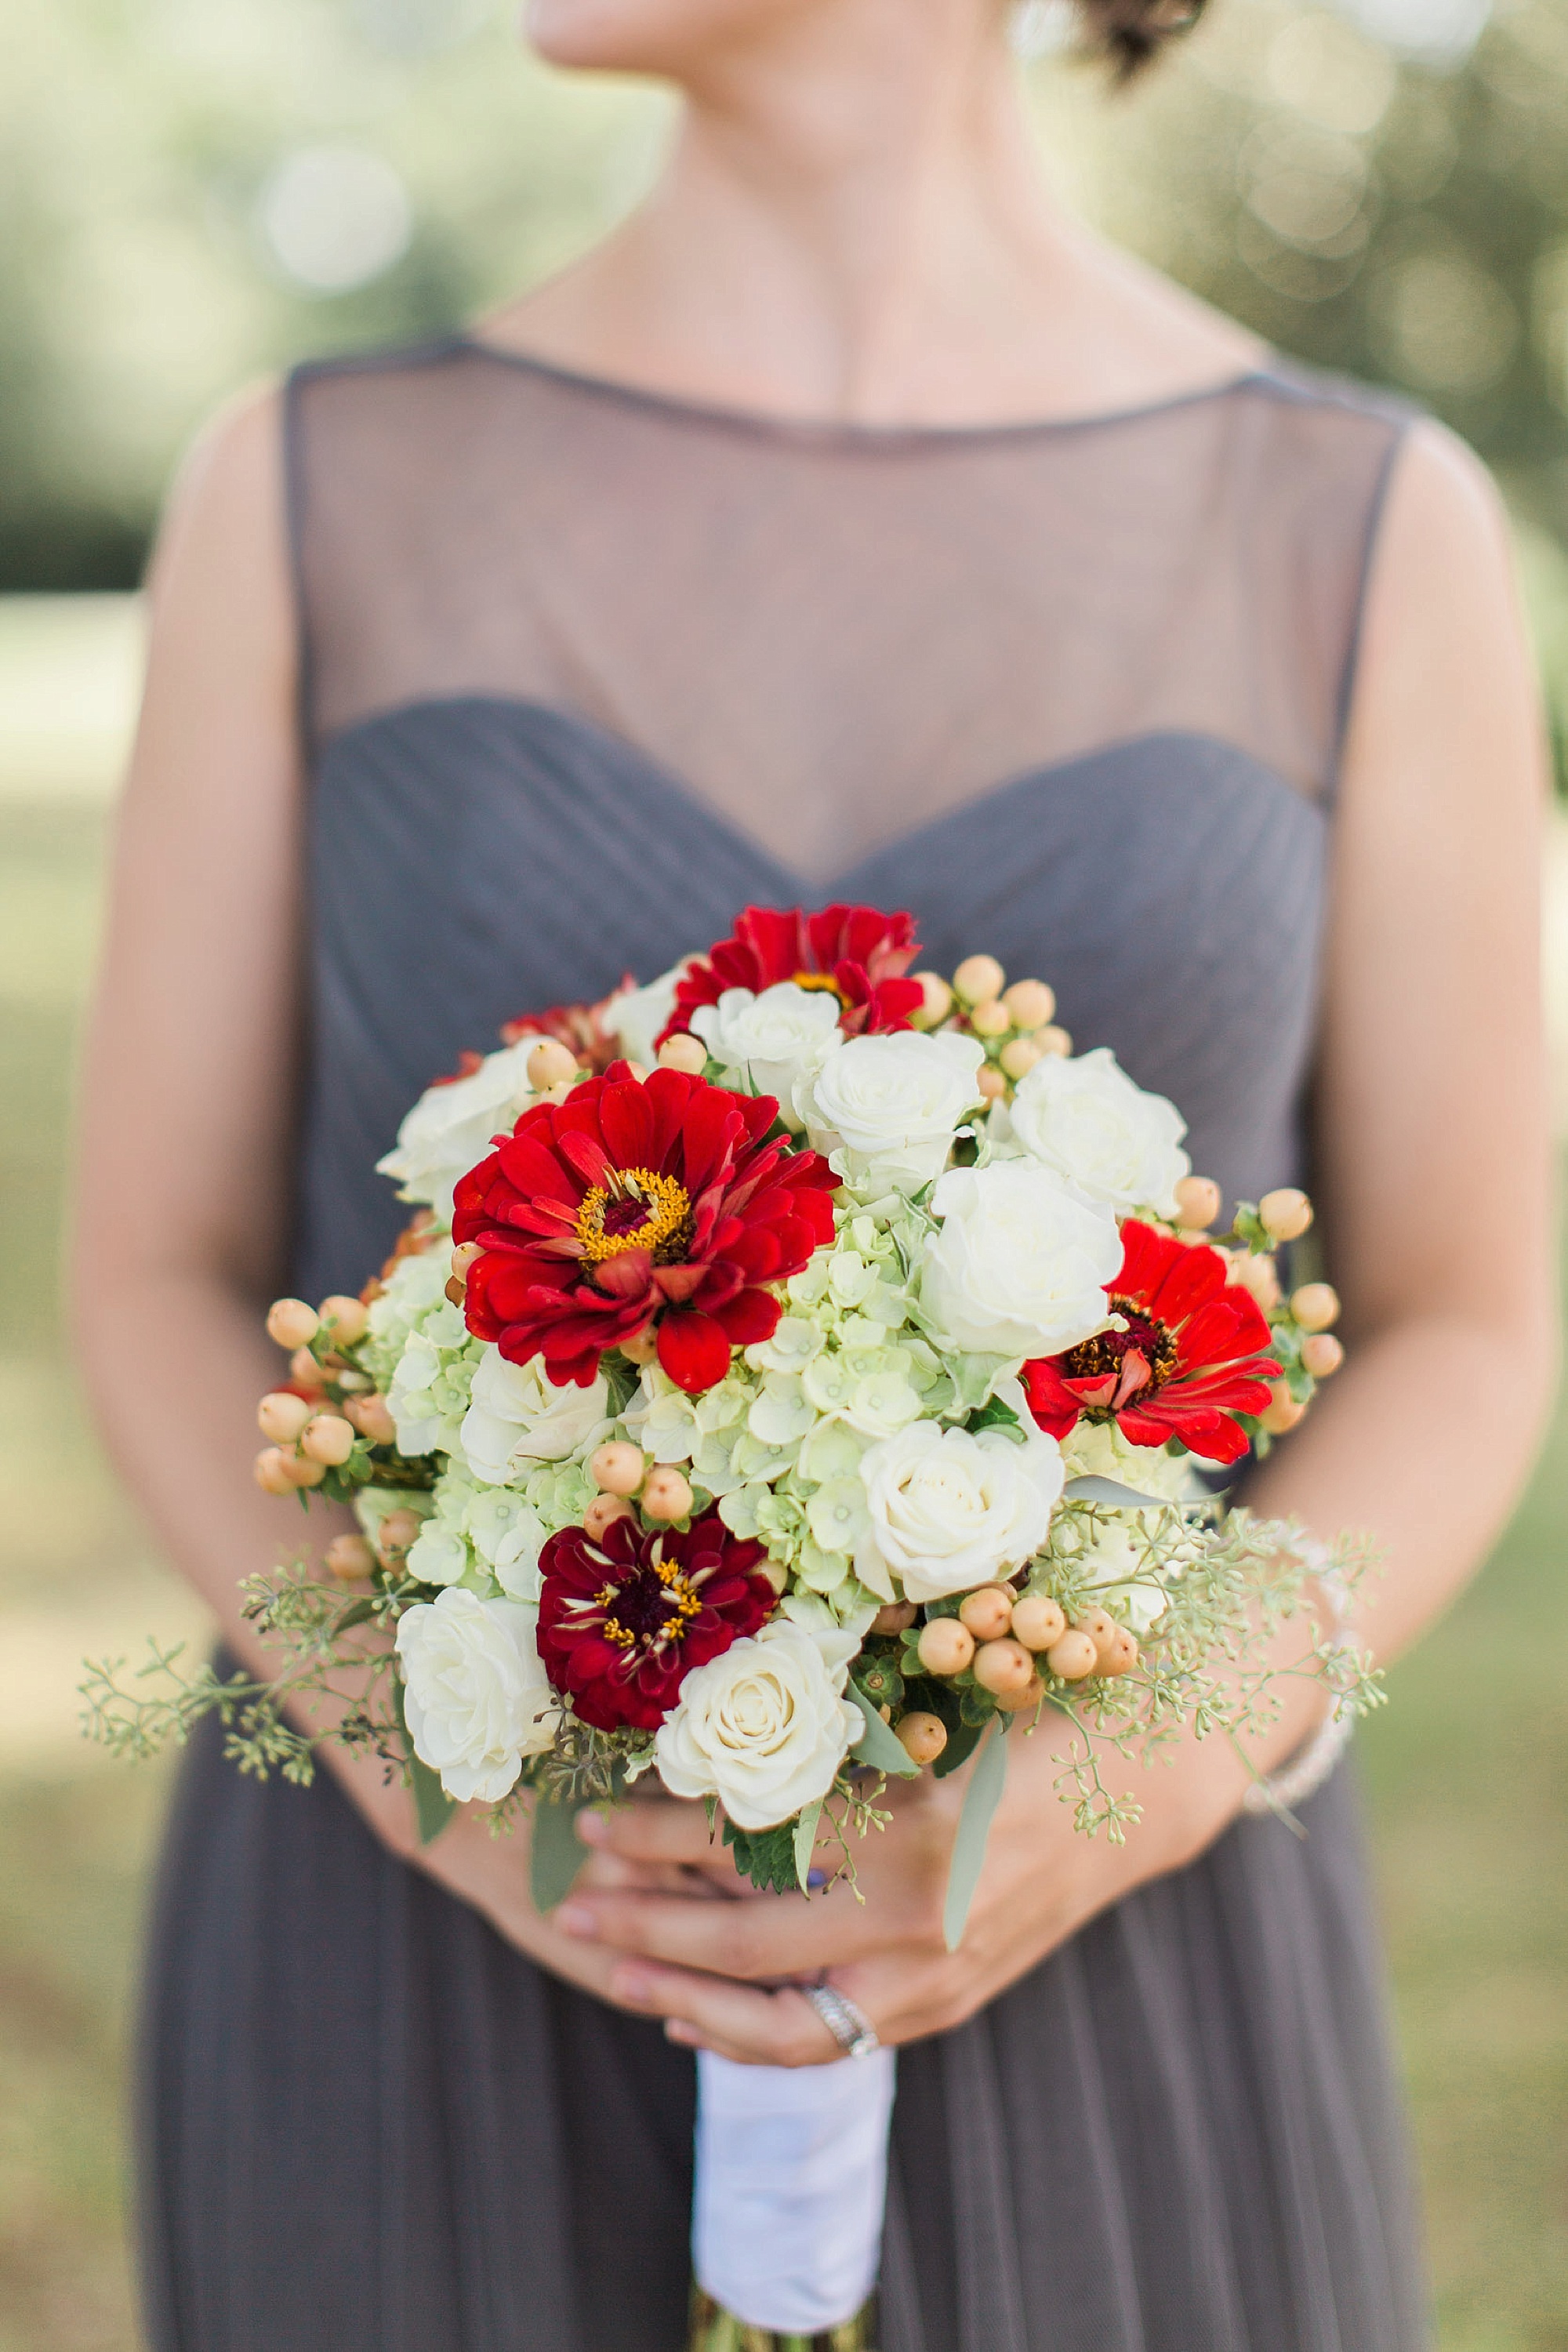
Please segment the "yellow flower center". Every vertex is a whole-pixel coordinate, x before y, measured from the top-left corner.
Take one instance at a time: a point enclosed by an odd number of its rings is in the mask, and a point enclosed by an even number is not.
[[[847,1004],[847,1001],[835,978],[830,974],[800,971],[794,975],[794,984],[805,991],[830,992],[842,1005]]]
[[[683,1256],[691,1238],[692,1213],[689,1194],[673,1178],[645,1169],[609,1171],[607,1184],[591,1188],[584,1198],[575,1223],[575,1234],[585,1259],[593,1265],[631,1249],[647,1249],[657,1263],[668,1264]]]

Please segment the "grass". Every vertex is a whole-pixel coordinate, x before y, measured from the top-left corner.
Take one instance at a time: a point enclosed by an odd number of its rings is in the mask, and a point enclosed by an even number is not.
[[[56,1301],[62,1155],[68,1121],[73,1038],[98,920],[106,832],[101,795],[83,789],[66,753],[37,793],[0,740],[0,2352],[136,2352],[124,2233],[126,2053],[140,1922],[167,1774],[107,1769],[76,1738],[74,1685],[82,1654],[138,1647],[142,1633],[199,1633],[199,1614],[164,1572],[96,1447],[63,1357]],[[1534,1486],[1485,1578],[1393,1679],[1393,1702],[1361,1738],[1397,2011],[1428,2210],[1443,2352],[1562,2352],[1568,2336],[1568,1593],[1563,1531],[1568,1524],[1568,1412],[1562,1412]],[[0,725],[6,715],[6,615],[0,610]],[[89,767],[115,730],[97,709]],[[46,773],[31,730],[22,757]]]

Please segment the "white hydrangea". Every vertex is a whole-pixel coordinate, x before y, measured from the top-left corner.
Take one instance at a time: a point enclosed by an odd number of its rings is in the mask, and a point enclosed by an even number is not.
[[[1187,1128],[1175,1106],[1164,1097],[1141,1088],[1122,1071],[1110,1049],[1100,1048],[1072,1059],[1048,1055],[1036,1064],[1017,1087],[1010,1111],[1012,1133],[1026,1151],[1089,1196],[1124,1214],[1142,1207],[1167,1216],[1175,1213],[1174,1188],[1191,1171],[1191,1160],[1180,1146]]]
[[[469,1339],[461,1310],[445,1298],[419,1318],[398,1356],[385,1395],[395,1426],[399,1452],[410,1456],[458,1451],[462,1425],[469,1407],[471,1383],[481,1346]]]
[[[531,1036],[486,1056],[469,1075],[429,1087],[402,1121],[395,1147],[378,1162],[378,1171],[397,1181],[403,1200],[428,1204],[448,1226],[453,1213],[453,1189],[458,1181],[487,1156],[495,1135],[509,1131],[535,1097],[527,1079],[527,1055],[538,1040]]]
[[[723,992],[716,1003],[694,1010],[690,1028],[704,1041],[711,1056],[745,1081],[753,1092],[775,1097],[784,1122],[797,1131],[804,1122],[796,1097],[841,1044],[838,998],[830,991],[805,989],[785,981],[756,993],[740,987]]]
[[[426,1317],[446,1304],[446,1286],[451,1273],[448,1249],[439,1246],[427,1252],[408,1255],[395,1261],[380,1294],[370,1306],[363,1358],[383,1391],[388,1386],[399,1357],[409,1338],[422,1328]]]

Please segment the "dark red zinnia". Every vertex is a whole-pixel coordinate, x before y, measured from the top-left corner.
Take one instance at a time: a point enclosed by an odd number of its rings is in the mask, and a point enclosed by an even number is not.
[[[782,1307],[768,1286],[795,1275],[834,1234],[832,1196],[839,1181],[820,1155],[766,1139],[778,1108],[771,1097],[742,1096],[673,1069],[658,1068],[642,1083],[622,1064],[577,1084],[563,1104],[535,1103],[493,1153],[457,1185],[453,1238],[481,1245],[467,1274],[468,1328],[519,1363],[541,1352],[552,1382],[590,1384],[602,1354],[655,1326],[659,1363],[679,1387],[698,1395],[725,1378],[732,1348],[771,1337]]]
[[[659,1040],[689,1028],[691,1014],[699,1006],[716,1003],[725,989],[744,988],[755,993],[782,982],[832,991],[840,1004],[840,1025],[847,1034],[903,1029],[923,1000],[921,984],[904,977],[919,950],[912,916],[837,903],[816,912],[748,907],[738,919],[732,935],[687,967],[678,985],[673,1012]]]
[[[1025,1365],[1024,1381],[1033,1415],[1044,1431],[1059,1439],[1067,1436],[1080,1416],[1114,1420],[1131,1444],[1155,1448],[1174,1438],[1207,1459],[1230,1464],[1247,1451],[1247,1435],[1231,1415],[1263,1412],[1270,1400],[1269,1381],[1280,1368],[1268,1355],[1269,1325],[1248,1292],[1226,1280],[1226,1261],[1212,1246],[1187,1246],[1131,1219],[1121,1226],[1125,1254],[1121,1272],[1108,1288],[1110,1308],[1125,1328],[1099,1334],[1058,1356]]]
[[[761,1542],[736,1538],[710,1511],[684,1532],[663,1528],[646,1534],[632,1517],[617,1519],[596,1542],[579,1526],[551,1536],[541,1552],[542,1591],[537,1643],[550,1680],[584,1722],[605,1731],[626,1726],[655,1730],[675,1706],[684,1675],[758,1630],[775,1607],[774,1589],[761,1566],[766,1552]]]

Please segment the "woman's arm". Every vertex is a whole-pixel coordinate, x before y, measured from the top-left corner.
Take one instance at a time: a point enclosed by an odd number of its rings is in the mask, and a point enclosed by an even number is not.
[[[271,393],[245,402],[205,436],[175,493],[150,579],[151,656],[145,699],[118,831],[107,939],[86,1051],[77,1190],[73,1304],[80,1360],[110,1447],[174,1559],[213,1609],[224,1639],[253,1671],[269,1673],[269,1654],[239,1613],[238,1584],[300,1545],[305,1524],[296,1502],[266,1496],[251,1477],[257,1400],[278,1378],[278,1355],[261,1331],[266,1302],[286,1285],[303,970],[300,850],[304,786],[297,739],[295,625],[284,532],[279,401]],[[527,1899],[527,1833],[494,1840],[480,1822],[459,1817],[428,1855],[416,1856],[410,1802],[377,1761],[328,1749],[331,1767],[379,1837],[487,1913],[511,1939],[562,1973],[603,1990],[610,1962],[540,1922]],[[309,1525],[315,1544],[334,1531],[317,1507]]]
[[[1346,1296],[1351,1359],[1298,1433],[1277,1448],[1250,1500],[1321,1531],[1369,1530],[1387,1559],[1362,1605],[1361,1631],[1381,1657],[1393,1656],[1452,1598],[1506,1518],[1537,1445],[1555,1360],[1538,940],[1543,765],[1536,702],[1498,499],[1475,461],[1436,428],[1420,428],[1401,456],[1377,554],[1340,809],[1322,1037],[1320,1188],[1334,1276]],[[868,1843],[860,1867],[868,1900],[776,1898],[706,1911],[611,1883],[620,1860],[704,1861],[707,1832],[689,1809],[653,1805],[589,1829],[608,1851],[562,1915],[563,1925],[626,1953],[616,1994],[667,2016],[673,2037],[787,2063],[837,2054],[804,2000],[714,1979],[773,1980],[826,1966],[889,2039],[908,2039],[959,2022],[1109,1904],[1199,1853],[1235,1816],[1248,1776],[1223,1741],[1189,1742],[1171,1770],[1127,1776],[1146,1813],[1121,1850],[1078,1836],[1054,1792],[1050,1719],[1034,1738],[1013,1742],[1006,1790],[963,1950],[942,1949],[939,1916],[958,1796],[951,1782],[899,1790],[897,1827]],[[1259,1769],[1275,1769],[1311,1727],[1321,1696],[1305,1680],[1287,1683],[1281,1721],[1255,1754]]]

